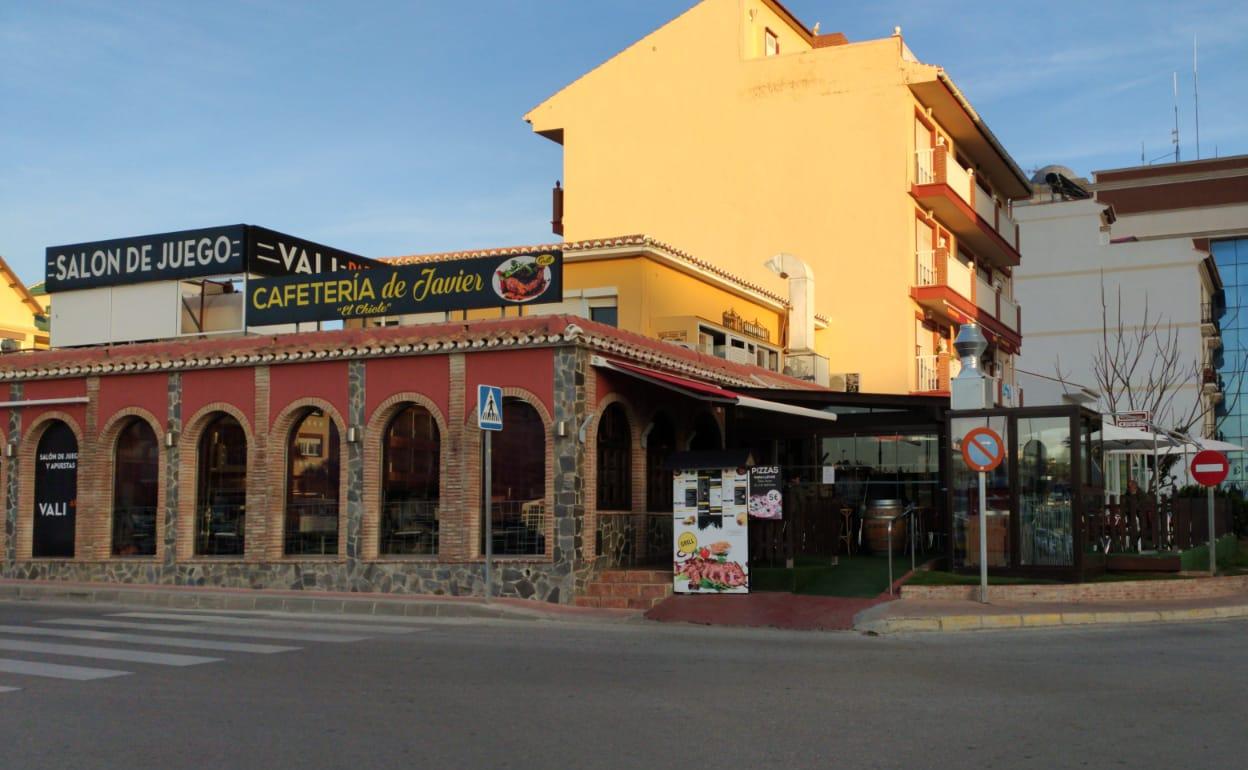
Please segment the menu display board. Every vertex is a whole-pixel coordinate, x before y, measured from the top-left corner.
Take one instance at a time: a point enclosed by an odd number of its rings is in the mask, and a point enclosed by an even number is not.
[[[674,563],[674,590],[678,593],[748,593],[748,517],[750,476],[747,469],[703,469],[679,471],[674,474]]]
[[[780,466],[758,466],[750,469],[749,488],[749,515],[754,518],[777,520],[783,518],[783,496]]]

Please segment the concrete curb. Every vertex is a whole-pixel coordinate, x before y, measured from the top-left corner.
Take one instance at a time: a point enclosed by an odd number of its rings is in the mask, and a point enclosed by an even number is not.
[[[1000,629],[1043,628],[1100,625],[1118,625],[1152,623],[1175,623],[1248,617],[1248,604],[1199,608],[1126,611],[1119,610],[1098,612],[1094,610],[1070,612],[931,616],[927,617],[899,617],[868,620],[855,624],[855,631],[880,635],[902,633],[935,632],[953,632]]]
[[[591,621],[617,622],[636,619],[641,614],[633,611],[538,605],[523,600],[497,599],[487,604],[483,599],[396,595],[373,596],[324,592],[289,592],[242,589],[237,590],[174,586],[165,587],[19,581],[0,581],[0,601],[41,601],[185,609],[331,614],[396,618],[404,617],[473,618],[518,620]]]

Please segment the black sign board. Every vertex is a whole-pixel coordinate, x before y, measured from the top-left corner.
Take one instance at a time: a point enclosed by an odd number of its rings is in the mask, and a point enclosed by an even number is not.
[[[76,438],[71,430],[64,422],[55,422],[47,429],[39,440],[36,453],[34,480],[34,499],[33,557],[73,557],[75,549],[75,534],[77,491],[78,448]]]
[[[772,519],[781,519],[783,515],[783,497],[781,471],[780,466],[755,466],[750,469],[749,514],[753,518]]]
[[[383,264],[377,261],[256,226],[235,225],[50,247],[46,251],[46,288],[49,293],[110,286],[248,272],[266,276],[325,273],[335,271],[371,268]]]
[[[247,285],[247,326],[256,326],[521,305],[533,302],[562,302],[562,251],[551,251],[513,255],[475,258],[408,265],[375,267],[369,270],[320,275],[254,279]]]

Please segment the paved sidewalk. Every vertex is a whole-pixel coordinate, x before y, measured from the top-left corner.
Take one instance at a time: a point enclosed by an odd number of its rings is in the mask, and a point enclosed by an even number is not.
[[[890,599],[887,594],[872,598],[850,598],[801,595],[779,592],[756,592],[744,595],[673,595],[646,613],[646,619],[669,622],[683,622],[697,624],[754,627],[768,627],[796,630],[852,630],[856,616],[868,608]]]
[[[359,615],[373,615],[387,617],[467,617],[523,620],[623,622],[640,618],[640,613],[635,611],[577,607],[506,598],[495,599],[488,603],[481,597],[449,597],[428,595],[378,594],[217,588],[0,579],[0,600],[41,601],[63,601],[76,603],[134,605],[170,608]]]
[[[1081,602],[1077,603],[1039,602],[1030,603],[1006,602],[983,604],[974,601],[905,599],[874,606],[859,613],[854,622],[854,629],[861,632],[880,634],[922,632],[943,632],[1017,628],[1186,622],[1248,617],[1248,593],[1218,597],[1164,601]]]

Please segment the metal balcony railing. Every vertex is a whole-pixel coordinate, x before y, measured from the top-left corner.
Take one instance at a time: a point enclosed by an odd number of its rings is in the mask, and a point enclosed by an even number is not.
[[[916,252],[916,286],[933,286],[938,284],[938,275],[936,267],[936,250],[922,250]]]
[[[934,354],[930,355],[916,355],[916,392],[935,392],[940,390],[939,355]]]

